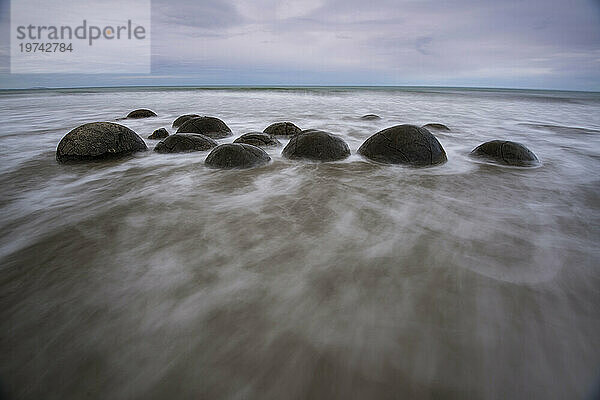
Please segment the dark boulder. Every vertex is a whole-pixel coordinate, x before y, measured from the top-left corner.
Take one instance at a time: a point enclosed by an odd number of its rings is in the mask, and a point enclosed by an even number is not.
[[[271,159],[265,151],[258,147],[246,144],[236,143],[229,144],[223,144],[218,146],[210,152],[205,161],[205,165],[212,168],[230,169],[237,168],[250,168],[267,164]]]
[[[258,132],[251,132],[243,135],[236,139],[233,143],[239,143],[248,144],[259,147],[280,146],[281,144],[276,138],[264,133]]]
[[[383,130],[369,137],[361,146],[358,150],[358,153],[369,159],[379,162],[391,164],[404,164],[414,166],[426,166],[439,164],[447,161],[446,153],[441,145],[435,137],[426,129],[411,125],[406,124],[392,127]]]
[[[93,160],[123,156],[139,151],[146,151],[147,147],[142,138],[137,135],[134,131],[122,125],[110,122],[94,122],[82,125],[72,130],[63,137],[58,145],[56,153],[56,159],[60,162]]]
[[[177,131],[177,133],[195,133],[204,135],[214,139],[220,139],[232,135],[230,128],[221,120],[217,118],[204,116],[205,117],[197,117],[188,120],[181,125]]]
[[[146,109],[139,109],[133,111],[128,114],[126,118],[133,119],[139,119],[144,118],[153,117],[157,116],[157,114],[150,110]]]
[[[535,166],[539,164],[539,160],[535,154],[522,144],[510,141],[494,140],[485,143],[477,147],[471,152],[471,156],[484,159],[506,165],[527,167],[528,166]]]
[[[428,129],[434,129],[439,130],[450,131],[450,127],[449,129],[446,125],[439,123],[429,123],[424,125],[421,127]]]
[[[175,119],[172,125],[173,128],[177,128],[181,126],[182,124],[191,119],[194,118],[200,117],[199,115],[195,114],[184,114],[186,115],[182,115]]]
[[[148,139],[161,139],[165,138],[169,136],[169,132],[164,128],[160,128],[156,130],[149,136],[148,135]]]
[[[377,120],[382,118],[377,115],[373,114],[366,114],[359,118],[362,120]]]
[[[311,129],[302,132],[292,137],[289,142],[283,150],[282,155],[287,158],[292,159],[305,159],[317,161],[334,161],[347,158],[350,154],[350,150],[347,144],[340,138],[332,134],[323,131]]]
[[[292,136],[297,134],[301,132],[302,130],[294,124],[290,122],[278,122],[271,125],[264,129],[263,133],[270,135],[277,136]]]
[[[160,153],[178,153],[183,152],[206,151],[211,149],[217,145],[217,142],[210,138],[199,134],[173,134],[162,140],[155,146],[154,151]]]

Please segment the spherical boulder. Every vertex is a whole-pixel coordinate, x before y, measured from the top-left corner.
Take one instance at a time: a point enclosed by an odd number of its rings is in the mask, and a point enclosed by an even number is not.
[[[252,145],[239,143],[233,143],[229,144],[223,144],[216,147],[210,152],[205,161],[205,165],[211,168],[232,169],[239,169],[250,168],[267,164],[271,159],[265,151],[258,147]]]
[[[377,120],[382,118],[377,115],[373,114],[366,114],[359,118],[362,120]]]
[[[154,140],[166,138],[168,135],[169,137],[169,132],[164,128],[160,128],[156,130],[149,136],[148,135],[148,139],[154,139]]]
[[[421,127],[428,129],[433,129],[446,131],[450,131],[450,127],[449,129],[446,125],[439,123],[429,123],[424,125]]]
[[[126,117],[126,118],[133,119],[139,119],[144,118],[153,117],[157,116],[157,114],[150,110],[146,109],[138,109],[129,113]]]
[[[471,153],[472,157],[484,159],[501,164],[513,166],[527,167],[539,165],[539,161],[536,155],[530,150],[522,144],[510,141],[494,140],[482,144],[474,149]]]
[[[183,152],[206,151],[211,149],[217,145],[217,142],[206,136],[198,134],[175,134],[169,136],[162,140],[155,146],[154,151],[160,153],[178,153]]]
[[[177,131],[177,133],[195,133],[204,135],[214,139],[220,139],[232,135],[230,128],[221,120],[215,117],[209,117],[206,116],[202,117],[191,118],[182,124]]]
[[[94,122],[82,125],[72,130],[62,138],[57,147],[56,154],[56,158],[58,162],[79,161],[84,161],[116,157],[127,155],[139,151],[146,151],[147,147],[142,138],[137,135],[134,131],[122,125],[110,122]]]
[[[266,129],[262,132],[269,135],[278,136],[287,136],[287,137],[295,135],[301,132],[302,130],[294,124],[290,122],[280,122],[269,125]]]
[[[446,153],[441,145],[435,137],[426,129],[411,125],[406,124],[391,127],[383,130],[369,137],[358,149],[358,153],[367,158],[378,162],[390,164],[404,164],[414,166],[428,166],[443,163],[447,161]]]
[[[233,143],[240,143],[249,144],[254,146],[261,147],[280,146],[281,144],[276,138],[264,133],[258,132],[251,132],[243,135],[236,139]]]
[[[199,115],[195,114],[184,114],[175,119],[171,126],[174,128],[179,128],[182,124],[191,119],[194,118],[200,117]]]
[[[347,144],[340,138],[330,133],[318,130],[310,129],[302,132],[292,137],[289,142],[283,150],[282,155],[287,158],[292,159],[306,159],[316,161],[333,161],[345,159],[350,155],[350,150]]]

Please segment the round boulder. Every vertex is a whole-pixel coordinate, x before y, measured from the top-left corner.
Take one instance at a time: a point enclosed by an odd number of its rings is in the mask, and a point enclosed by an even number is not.
[[[165,138],[169,136],[169,132],[164,128],[160,128],[156,130],[149,136],[148,135],[148,139],[155,139],[153,140],[161,139]]]
[[[162,140],[155,146],[154,151],[160,153],[176,153],[185,152],[204,151],[209,150],[218,145],[217,142],[210,138],[199,134],[175,134],[170,136],[169,136]]]
[[[173,128],[177,128],[181,126],[182,124],[191,119],[194,118],[200,117],[199,115],[195,114],[184,114],[186,115],[182,115],[175,119],[172,125]]]
[[[367,158],[378,162],[390,164],[404,164],[414,166],[428,166],[443,163],[447,161],[446,153],[441,145],[435,137],[426,129],[411,125],[406,124],[392,127],[383,130],[371,136],[358,148],[358,153]]]
[[[366,114],[359,118],[362,120],[378,120],[382,118],[377,115],[373,114]]]
[[[236,139],[233,143],[239,143],[248,144],[259,147],[280,146],[281,144],[276,138],[264,133],[258,132],[251,132],[243,135]]]
[[[311,129],[302,132],[292,137],[289,142],[283,150],[282,155],[287,158],[292,159],[306,159],[316,161],[333,161],[345,159],[350,155],[350,150],[347,144],[340,138],[332,134],[318,130]]]
[[[263,133],[270,135],[277,136],[292,136],[297,134],[301,132],[302,130],[294,124],[290,122],[278,122],[271,125],[264,129]]]
[[[424,125],[421,127],[428,129],[434,129],[439,130],[450,131],[450,127],[449,129],[446,125],[439,123],[429,123]]]
[[[110,122],[95,122],[82,125],[72,130],[63,137],[57,146],[56,159],[60,162],[93,160],[123,156],[139,151],[146,151],[147,147],[142,138],[137,135],[134,131],[122,125]]]
[[[241,169],[246,168],[250,168],[267,164],[271,159],[265,151],[258,147],[252,145],[239,143],[233,143],[229,144],[223,144],[216,147],[210,152],[205,161],[205,165],[212,168],[231,169],[237,168]]]
[[[505,165],[526,167],[539,165],[539,160],[535,154],[522,144],[510,141],[496,140],[495,140],[484,143],[477,147],[471,152],[471,156],[484,159]]]
[[[144,118],[153,117],[157,116],[157,114],[150,110],[146,109],[138,109],[129,113],[126,118],[133,119],[139,119]]]
[[[205,117],[198,117],[189,119],[181,125],[177,131],[177,133],[195,133],[204,135],[214,139],[220,139],[232,135],[230,128],[221,120],[217,118],[204,116]]]

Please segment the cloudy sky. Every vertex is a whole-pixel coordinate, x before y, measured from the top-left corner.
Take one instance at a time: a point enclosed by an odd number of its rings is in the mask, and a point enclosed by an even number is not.
[[[38,74],[9,74],[8,43],[1,44],[0,87],[140,85],[402,85],[501,87],[591,90],[600,91],[600,0],[508,0],[496,1],[474,0],[435,1],[429,0],[312,0],[290,1],[262,0],[152,0],[152,73],[141,75],[103,74],[88,75]],[[2,4],[0,27],[4,38],[9,37],[10,25],[7,0],[0,0]]]

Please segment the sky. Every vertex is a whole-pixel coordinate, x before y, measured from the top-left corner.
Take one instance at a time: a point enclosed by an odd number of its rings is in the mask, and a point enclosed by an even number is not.
[[[104,74],[11,74],[9,66],[10,9],[8,0],[0,0],[0,36],[4,39],[0,46],[0,88],[148,85],[191,86],[227,85],[274,86],[299,85],[337,85],[452,86],[522,88],[600,91],[600,0],[458,0],[450,1],[410,0],[312,0],[290,1],[256,0],[152,0],[151,47],[151,74],[108,73]]]

